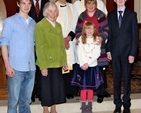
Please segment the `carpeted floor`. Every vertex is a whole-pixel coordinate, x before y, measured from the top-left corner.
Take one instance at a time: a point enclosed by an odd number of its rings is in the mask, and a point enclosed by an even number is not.
[[[141,66],[139,62],[138,62],[134,64],[132,71],[131,88],[131,93],[141,93]],[[111,66],[109,66],[106,71],[107,75],[107,81],[108,85],[107,83],[108,86],[107,91],[111,94],[113,94],[113,75]],[[123,87],[122,88],[121,91],[122,89],[122,94],[123,92]],[[122,86],[124,85],[123,84],[122,82]]]

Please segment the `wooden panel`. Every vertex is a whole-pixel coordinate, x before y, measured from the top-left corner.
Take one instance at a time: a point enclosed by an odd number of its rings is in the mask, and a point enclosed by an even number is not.
[[[128,8],[134,11],[134,0],[127,0],[126,3],[127,8]]]
[[[0,99],[6,99],[7,97],[7,79],[5,73],[5,69],[1,54],[1,49],[0,52]],[[3,21],[6,17],[6,11],[5,6],[3,0],[0,0],[0,37],[1,35]]]
[[[115,4],[114,0],[106,0],[106,5],[108,12],[110,12],[116,8],[116,4]]]
[[[2,58],[0,55],[0,87],[2,87],[6,85],[7,83],[7,79],[5,74],[5,70]]]
[[[110,12],[115,9],[116,9],[116,2],[115,4],[114,0],[106,0],[106,5],[108,12]],[[129,9],[134,10],[134,0],[127,0],[126,3],[126,5]]]
[[[6,86],[4,87],[0,87],[0,100],[3,100],[8,98],[7,91],[7,87]]]
[[[3,0],[5,4],[7,12],[7,15],[8,17],[14,15],[16,13],[17,9],[17,0]]]

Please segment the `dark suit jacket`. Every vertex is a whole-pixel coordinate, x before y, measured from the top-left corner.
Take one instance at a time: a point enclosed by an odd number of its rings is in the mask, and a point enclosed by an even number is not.
[[[114,57],[119,56],[123,58],[127,58],[129,55],[134,56],[136,56],[138,44],[138,29],[136,13],[132,11],[127,8],[125,8],[125,10],[122,21],[121,27],[119,29],[118,23],[117,10],[115,10],[109,13],[108,16],[109,32],[109,36],[107,44],[107,52],[111,52],[112,57]]]
[[[30,15],[36,22],[36,23],[40,21],[43,17],[43,8],[46,3],[50,1],[48,0],[41,0],[41,5],[39,17],[36,16],[36,13],[34,4],[33,4],[29,13],[29,17]]]

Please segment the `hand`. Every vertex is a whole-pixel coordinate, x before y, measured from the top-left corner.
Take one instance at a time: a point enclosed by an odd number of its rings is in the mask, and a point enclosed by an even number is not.
[[[96,43],[97,45],[101,45],[102,43],[102,39],[103,41],[102,37],[98,36],[97,40],[96,38]]]
[[[47,76],[48,74],[48,70],[46,69],[42,70],[41,71],[42,76]]]
[[[85,64],[81,66],[82,71],[83,70],[87,70],[89,65],[87,64],[89,63],[85,63]]]
[[[70,44],[68,43],[67,44],[66,42],[65,47],[67,50],[70,48]]]
[[[130,56],[128,57],[129,63],[133,63],[135,58],[133,57],[135,56]]]
[[[13,68],[9,67],[6,67],[6,75],[10,77],[14,77],[15,76],[15,72]]]
[[[68,50],[70,46],[69,42],[70,40],[69,36],[64,38],[65,48]]]
[[[68,69],[68,65],[64,65],[62,69],[65,71],[69,70]]]
[[[79,39],[76,39],[76,45],[78,45],[79,41],[80,43]]]
[[[107,53],[107,57],[109,60],[113,60],[112,59],[111,53]]]

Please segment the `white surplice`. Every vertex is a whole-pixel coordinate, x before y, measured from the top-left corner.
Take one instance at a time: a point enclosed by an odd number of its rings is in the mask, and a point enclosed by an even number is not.
[[[74,5],[70,3],[66,3],[66,6],[64,7],[60,7],[61,4],[60,4],[58,0],[55,4],[56,4],[59,10],[59,15],[57,19],[57,23],[58,22],[60,23],[62,27],[63,35],[64,38],[68,36],[69,32],[71,31],[75,32],[75,30],[77,19],[77,13],[76,9]],[[69,42],[70,46],[70,47],[67,51],[66,49],[67,55],[67,60],[68,66],[72,66],[72,64],[76,63],[75,51],[75,47],[76,43],[75,38],[74,40]]]

